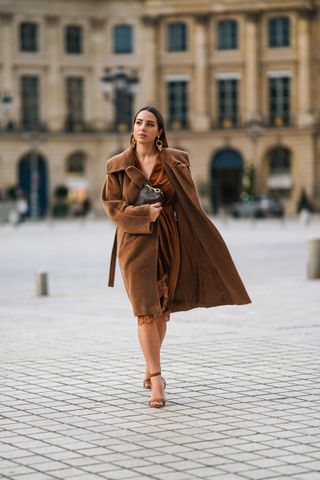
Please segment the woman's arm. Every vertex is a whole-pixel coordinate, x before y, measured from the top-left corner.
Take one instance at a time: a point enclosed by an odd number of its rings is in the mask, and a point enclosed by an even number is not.
[[[150,205],[133,206],[128,204],[122,200],[122,190],[118,174],[116,173],[109,173],[106,176],[101,195],[105,212],[115,224],[128,233],[135,234],[145,234],[152,233],[152,222],[150,216]]]

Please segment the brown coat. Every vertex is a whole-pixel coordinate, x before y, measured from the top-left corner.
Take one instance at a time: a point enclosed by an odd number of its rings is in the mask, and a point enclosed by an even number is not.
[[[216,228],[202,209],[190,169],[188,153],[170,148],[163,148],[160,154],[165,170],[175,188],[177,197],[176,208],[180,241],[180,270],[172,305],[171,312],[182,311],[200,307],[210,307],[232,304],[247,304],[251,302],[224,241]],[[114,246],[113,256],[111,260],[109,286],[113,286],[115,255],[117,250],[121,272],[128,295],[132,305],[134,315],[160,314],[161,310],[157,286],[157,251],[158,247],[157,234],[157,222],[149,222],[149,205],[133,206],[139,190],[146,181],[146,177],[134,164],[134,151],[130,148],[106,161],[107,173],[102,192],[103,205],[107,214],[117,226],[116,234],[117,242]]]

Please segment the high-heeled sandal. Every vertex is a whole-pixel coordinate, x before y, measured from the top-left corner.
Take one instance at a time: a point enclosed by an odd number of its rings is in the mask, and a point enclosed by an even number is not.
[[[146,389],[150,389],[152,388],[151,381],[150,377],[143,380],[143,387]],[[164,378],[162,376],[162,380],[164,385],[163,386],[164,391],[166,387],[166,382]]]
[[[149,406],[153,408],[160,408],[165,406],[166,400],[164,397],[160,397],[155,399],[149,400]],[[157,372],[149,375],[151,380],[151,376],[152,377],[161,375],[161,372]],[[164,386],[165,384],[166,386],[165,380],[161,377],[164,382]],[[164,387],[165,390],[165,386]]]

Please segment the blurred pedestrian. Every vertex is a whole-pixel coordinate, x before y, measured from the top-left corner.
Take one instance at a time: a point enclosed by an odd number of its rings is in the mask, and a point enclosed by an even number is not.
[[[28,212],[28,203],[25,195],[23,191],[18,191],[17,195],[16,208],[18,216],[18,222],[20,223],[24,222],[27,216]]]
[[[107,173],[102,191],[102,199],[106,213],[117,225],[110,266],[109,286],[114,286],[115,261],[118,256],[123,279],[138,325],[138,337],[147,364],[143,386],[152,390],[149,406],[159,408],[165,405],[164,389],[167,384],[161,375],[160,358],[160,349],[166,333],[167,322],[172,312],[183,311],[199,307],[212,307],[220,305],[247,304],[251,302],[224,241],[218,231],[202,209],[191,172],[188,153],[168,147],[163,117],[155,107],[147,106],[138,111],[133,120],[131,144],[125,151],[109,159],[106,165]]]

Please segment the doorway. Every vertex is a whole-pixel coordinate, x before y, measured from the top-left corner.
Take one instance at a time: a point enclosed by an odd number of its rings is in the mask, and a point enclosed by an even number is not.
[[[244,164],[242,157],[236,150],[230,149],[222,149],[213,156],[211,164],[211,187],[210,191],[211,195],[211,201],[214,213],[218,213],[219,209],[227,207],[233,203],[239,201],[242,189],[243,166]]]
[[[36,210],[36,217],[43,217],[46,215],[48,206],[47,183],[47,167],[45,158],[37,152],[30,152],[21,158],[18,165],[18,183],[19,187],[26,196],[28,204],[28,217]]]

